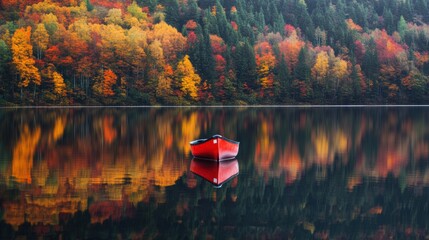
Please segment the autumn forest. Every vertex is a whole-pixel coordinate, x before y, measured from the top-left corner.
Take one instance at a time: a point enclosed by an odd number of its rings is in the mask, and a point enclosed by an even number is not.
[[[246,0],[70,0],[63,1],[50,0],[2,0],[0,7],[0,105],[160,105],[271,104],[417,104],[427,103],[429,87],[429,9],[427,0],[354,0],[272,0],[268,1]]]

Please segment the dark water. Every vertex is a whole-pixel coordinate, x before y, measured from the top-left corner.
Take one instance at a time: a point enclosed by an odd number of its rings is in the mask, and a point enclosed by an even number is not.
[[[0,239],[59,239],[294,239],[345,239],[424,238],[429,236],[429,108],[403,107],[399,108],[147,108],[17,109],[0,109]],[[190,171],[191,156],[189,142],[198,138],[211,136],[216,133],[240,141],[239,164],[240,174],[217,189]]]

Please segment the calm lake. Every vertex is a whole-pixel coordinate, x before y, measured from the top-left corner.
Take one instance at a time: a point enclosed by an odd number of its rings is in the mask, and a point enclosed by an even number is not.
[[[262,108],[108,108],[0,109],[0,239],[59,239],[312,239],[342,239],[427,238],[429,234],[429,108],[421,107],[293,108]],[[192,159],[189,142],[196,139],[210,137],[216,133],[241,142],[238,156],[239,174],[218,188],[189,170]]]

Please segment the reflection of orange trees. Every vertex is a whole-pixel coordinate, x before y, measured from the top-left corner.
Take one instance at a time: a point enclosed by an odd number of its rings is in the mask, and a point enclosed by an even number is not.
[[[330,148],[330,144],[328,140],[328,137],[325,131],[319,129],[312,133],[312,140],[314,148],[314,160],[317,164],[324,165],[331,163],[332,160],[333,162],[333,156],[331,155]]]
[[[41,135],[41,130],[38,126],[34,131],[30,131],[29,127],[28,125],[24,125],[21,135],[17,143],[14,148],[13,152],[12,167],[12,176],[16,177],[19,182],[24,182],[31,183],[31,170],[33,166],[33,157],[38,143]]]
[[[73,214],[80,209],[87,209],[87,195],[70,194],[69,186],[65,183],[58,186],[58,192],[51,194],[42,193],[37,189],[33,189],[21,195],[20,200],[6,201],[3,205],[5,211],[4,212],[3,219],[9,224],[10,224],[16,228],[26,221],[34,225],[40,223],[47,225],[55,225],[59,224],[59,218],[60,214]]]
[[[341,156],[346,160],[348,151],[350,150],[351,138],[350,134],[346,134],[341,128],[335,128],[329,131],[328,126],[324,128],[317,128],[317,130],[313,131],[311,136],[314,152],[308,156],[307,162],[313,162],[318,165],[327,165],[332,164],[336,155]]]
[[[286,183],[291,183],[295,181],[300,173],[301,173],[303,166],[301,158],[298,149],[297,145],[289,141],[288,145],[287,146],[283,151],[280,157],[279,162],[279,166],[280,170],[286,173]]]
[[[103,135],[104,139],[107,144],[111,144],[115,139],[117,134],[116,130],[113,126],[114,119],[113,116],[104,116],[103,121]]]
[[[53,130],[52,135],[53,142],[55,142],[63,136],[66,125],[67,122],[65,117],[63,116],[56,118]]]
[[[258,130],[258,135],[256,145],[254,162],[256,167],[264,172],[270,170],[271,163],[272,163],[275,152],[275,143],[271,140],[273,136],[273,124],[266,119],[261,119],[260,126]]]
[[[133,209],[131,204],[125,201],[103,201],[92,204],[89,208],[89,210],[91,217],[91,224],[98,223],[103,223],[104,221],[109,219],[114,220],[118,220],[124,217],[132,216],[133,212]]]
[[[183,150],[183,153],[188,154],[190,151],[190,147],[189,142],[193,140],[194,140],[200,136],[200,125],[199,121],[198,114],[197,112],[192,112],[187,116],[183,116],[181,127],[181,132],[180,137],[176,138],[181,140],[177,142],[178,148],[179,150]]]

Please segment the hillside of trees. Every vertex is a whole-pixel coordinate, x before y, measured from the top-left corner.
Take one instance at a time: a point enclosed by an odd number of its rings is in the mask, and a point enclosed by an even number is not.
[[[0,4],[0,105],[160,105],[270,104],[421,104],[429,101],[429,9],[427,0],[354,0],[271,0],[267,1],[247,0],[54,0],[2,0]]]

